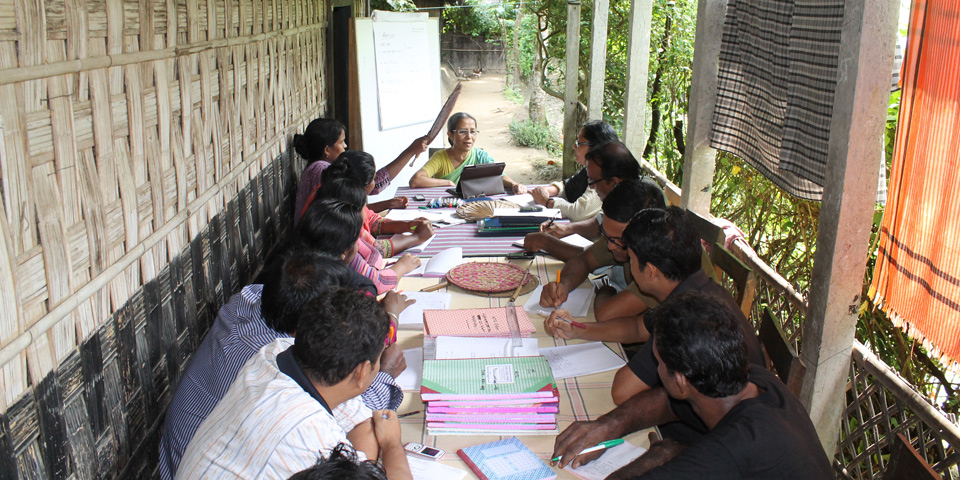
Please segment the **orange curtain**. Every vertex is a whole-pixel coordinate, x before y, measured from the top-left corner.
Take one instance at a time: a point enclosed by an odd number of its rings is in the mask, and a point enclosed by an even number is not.
[[[904,63],[900,113],[887,206],[880,236],[878,258],[870,294],[896,323],[914,338],[920,339],[937,355],[960,361],[960,7],[957,0],[914,0]]]

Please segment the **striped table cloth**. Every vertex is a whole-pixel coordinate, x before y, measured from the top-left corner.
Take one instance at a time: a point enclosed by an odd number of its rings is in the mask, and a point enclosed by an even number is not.
[[[562,432],[574,421],[595,419],[615,408],[610,392],[616,369],[591,375],[557,380],[557,387],[560,394],[560,410],[557,416],[558,429]],[[494,435],[476,435],[464,436],[454,435],[432,436],[426,433],[425,408],[418,391],[407,391],[398,413],[417,411],[422,412],[400,420],[402,442],[415,442],[439,448],[447,452],[440,462],[470,472],[468,468],[456,454],[457,449],[506,438]],[[452,308],[472,308],[505,307],[509,299],[484,297],[467,293],[457,288],[441,289],[453,295]],[[555,440],[555,435],[525,435],[517,437],[541,459],[549,463]],[[538,256],[530,272],[543,280],[553,278],[564,263],[550,257]],[[539,347],[543,348],[568,344],[545,334],[543,326],[543,316],[532,314],[531,319],[537,331],[532,336],[538,339]],[[423,346],[423,334],[421,330],[410,330],[400,329],[397,340],[404,350]],[[437,283],[437,278],[405,277],[400,282],[400,289],[412,291]],[[647,434],[653,429],[647,429],[625,437],[630,443],[647,448],[648,444]],[[572,479],[577,478],[568,472],[552,467],[558,474],[558,479]],[[616,343],[606,343],[613,351],[626,358],[620,345]],[[518,298],[515,304],[523,305],[529,297],[529,293]],[[594,322],[594,312],[591,306],[585,321]],[[490,261],[504,261],[498,258],[489,258]],[[525,266],[528,261],[521,261],[516,263]],[[573,340],[569,343],[581,343],[581,340]],[[464,478],[474,478],[471,473]]]

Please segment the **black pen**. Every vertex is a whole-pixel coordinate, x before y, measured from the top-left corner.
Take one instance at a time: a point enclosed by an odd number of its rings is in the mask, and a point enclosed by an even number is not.
[[[398,418],[404,418],[417,414],[421,413],[421,411],[412,411],[410,412],[399,415],[398,414]]]

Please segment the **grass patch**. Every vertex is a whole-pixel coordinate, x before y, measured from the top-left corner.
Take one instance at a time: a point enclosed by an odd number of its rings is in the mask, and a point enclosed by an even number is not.
[[[562,150],[562,145],[559,140],[559,133],[548,125],[532,122],[528,120],[518,121],[514,120],[509,125],[509,132],[515,143],[520,146],[525,146],[548,151],[551,156],[559,157]]]
[[[530,160],[530,164],[536,180],[545,184],[561,180],[562,176],[562,161],[556,158],[544,157],[538,157]]]
[[[503,94],[505,98],[519,105],[523,104],[524,100],[524,97],[520,89],[507,86],[503,89]]]

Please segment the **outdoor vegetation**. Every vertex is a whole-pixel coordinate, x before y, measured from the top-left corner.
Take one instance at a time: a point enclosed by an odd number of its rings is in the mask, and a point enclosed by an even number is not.
[[[516,143],[546,149],[558,158],[561,153],[560,132],[548,127],[542,104],[545,95],[563,98],[567,2],[532,1],[519,3],[485,3],[480,0],[461,0],[457,5],[475,7],[445,9],[442,29],[501,43],[506,53],[508,99],[523,95],[529,107],[529,118],[509,125]],[[717,163],[711,213],[730,220],[742,228],[749,243],[767,264],[773,267],[801,293],[808,293],[816,245],[820,204],[791,197],[743,161],[730,154],[719,153]],[[644,151],[638,153],[674,182],[680,185],[697,5],[696,0],[654,0],[648,90],[648,125],[650,133]],[[945,374],[945,370],[921,345],[905,336],[867,296],[876,256],[876,239],[872,239],[858,327],[858,339],[950,413],[960,410],[955,392],[956,384]],[[626,78],[630,1],[610,0],[603,119],[622,132]],[[584,120],[590,65],[592,0],[583,0],[581,11],[580,68],[578,83],[581,105],[577,119]],[[891,95],[886,142],[888,168],[896,129],[899,93]],[[884,210],[878,204],[874,220],[873,237],[877,234]],[[555,165],[548,171],[560,173]]]

